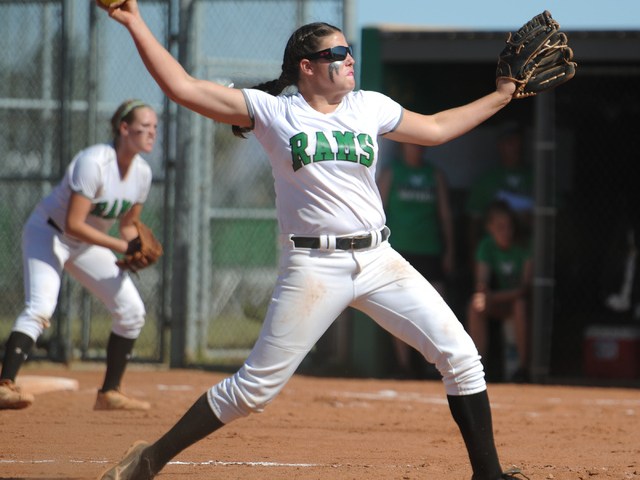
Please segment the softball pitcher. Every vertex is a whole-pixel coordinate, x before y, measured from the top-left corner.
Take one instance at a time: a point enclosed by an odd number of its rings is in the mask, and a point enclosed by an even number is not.
[[[99,410],[124,409],[147,410],[149,403],[125,396],[118,388],[134,344],[144,324],[145,308],[137,290],[128,274],[118,268],[114,252],[126,253],[130,240],[136,237],[137,231],[131,222],[139,216],[150,190],[152,175],[150,167],[138,153],[150,153],[156,140],[157,116],[153,109],[139,100],[130,100],[121,104],[111,119],[113,142],[109,144],[98,144],[79,152],[71,162],[63,179],[35,208],[23,229],[23,245],[25,308],[16,320],[6,346],[0,381],[0,409],[21,409],[33,404],[34,396],[19,391],[14,382],[20,368],[37,339],[48,325],[56,307],[63,269],[103,302],[112,316],[112,329],[107,348],[107,366],[103,386],[98,392],[94,409]],[[118,219],[120,238],[112,237],[107,232]]]
[[[276,397],[312,347],[340,313],[349,306],[360,309],[393,334],[420,351],[441,372],[452,413],[466,443],[475,480],[495,480],[515,477],[502,471],[494,444],[490,407],[480,357],[469,335],[436,291],[387,241],[390,234],[375,179],[380,134],[398,142],[437,145],[464,134],[509,104],[515,87],[509,80],[499,80],[496,91],[469,104],[429,116],[408,111],[387,96],[372,91],[355,91],[354,57],[340,29],[324,23],[305,24],[292,35],[285,49],[281,77],[254,88],[239,90],[191,77],[156,40],[140,16],[136,0],[129,0],[119,7],[109,8],[109,15],[128,29],[148,70],[170,99],[216,121],[231,124],[238,135],[252,131],[269,155],[274,175],[281,247],[278,279],[262,331],[248,359],[238,372],[209,389],[164,436],[154,443],[136,442],[121,462],[103,474],[102,479],[151,480],[167,462],[185,448],[231,422],[254,412],[260,412]]]

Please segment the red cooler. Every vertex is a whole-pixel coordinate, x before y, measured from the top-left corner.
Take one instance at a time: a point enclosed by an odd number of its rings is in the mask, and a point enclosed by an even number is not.
[[[592,325],[586,330],[584,340],[584,360],[585,374],[590,377],[628,379],[640,378],[640,327],[628,326],[616,326]]]

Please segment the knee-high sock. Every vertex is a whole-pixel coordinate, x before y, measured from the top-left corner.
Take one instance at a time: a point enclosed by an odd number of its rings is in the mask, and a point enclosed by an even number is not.
[[[5,346],[5,352],[2,367],[2,371],[0,375],[0,379],[15,381],[18,371],[26,360],[35,342],[31,337],[23,333],[14,331],[10,335]]]
[[[106,371],[103,385],[101,390],[104,392],[110,390],[117,390],[120,386],[121,381],[136,339],[128,339],[111,333],[107,347]]]
[[[447,396],[452,415],[462,434],[469,456],[473,472],[472,480],[496,480],[501,479],[502,473],[494,441],[491,413],[487,390],[473,395],[453,396]]]
[[[208,403],[206,393],[199,398],[173,427],[158,440],[144,451],[143,456],[147,458],[153,472],[157,473],[173,458],[183,450],[217,430],[224,425],[217,417],[211,409]]]

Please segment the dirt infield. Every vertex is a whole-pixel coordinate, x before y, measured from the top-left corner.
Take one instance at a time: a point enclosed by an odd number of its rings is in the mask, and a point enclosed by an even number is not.
[[[264,413],[237,421],[183,452],[157,477],[163,479],[306,480],[399,479],[469,480],[471,474],[462,440],[451,417],[440,381],[407,381],[332,379],[295,376]],[[93,412],[92,407],[103,372],[101,366],[82,365],[69,367],[27,365],[22,374],[62,376],[78,380],[79,389],[37,394],[34,406],[24,411],[1,411],[0,479],[92,479],[113,462],[137,439],[155,439],[174,423],[204,390],[224,376],[216,373],[132,366],[126,376],[125,392],[153,402],[150,412]],[[493,407],[496,438],[503,466],[518,465],[532,479],[640,479],[640,392],[636,389],[489,384],[489,392]]]

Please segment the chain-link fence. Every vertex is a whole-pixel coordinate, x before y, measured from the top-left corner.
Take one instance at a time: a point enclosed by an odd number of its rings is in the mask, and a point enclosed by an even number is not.
[[[139,97],[156,109],[160,120],[159,137],[153,153],[146,157],[153,169],[154,183],[142,217],[161,236],[167,252],[161,263],[134,278],[147,307],[147,323],[136,345],[136,358],[157,361],[166,359],[165,332],[171,332],[171,361],[175,366],[189,363],[231,365],[241,362],[256,339],[275,278],[276,254],[276,227],[272,182],[268,161],[253,140],[237,140],[226,126],[221,126],[169,103],[146,71],[127,32],[89,1],[63,0],[0,0],[0,277],[0,338],[3,344],[15,319],[24,306],[21,242],[22,225],[35,205],[60,179],[73,154],[90,144],[109,141],[109,118],[122,100]],[[343,26],[343,0],[215,1],[141,0],[141,12],[154,33],[194,76],[245,87],[278,77],[285,40],[298,25],[319,19]],[[111,325],[107,310],[76,283],[65,279],[52,327],[43,337],[35,354],[59,360],[102,358]]]
[[[182,172],[186,178],[177,182],[178,197],[183,186],[199,185],[198,189],[190,190],[189,217],[182,217],[183,226],[176,229],[176,252],[184,251],[178,245],[187,245],[190,238],[199,238],[200,248],[184,254],[196,257],[176,265],[175,275],[184,279],[188,296],[173,302],[172,361],[177,364],[183,358],[196,363],[234,364],[243,360],[257,337],[276,277],[277,233],[272,176],[267,158],[255,139],[240,140],[232,135],[230,126],[215,124],[200,117],[189,125],[203,142],[193,146],[189,171]],[[181,60],[195,76],[238,87],[248,87],[279,77],[284,46],[293,30],[303,23],[322,20],[341,26],[343,22],[343,2],[339,1],[201,1],[192,3],[189,9],[182,12],[181,31],[190,33]],[[202,254],[208,255],[199,265]],[[186,272],[184,265],[194,266]]]

